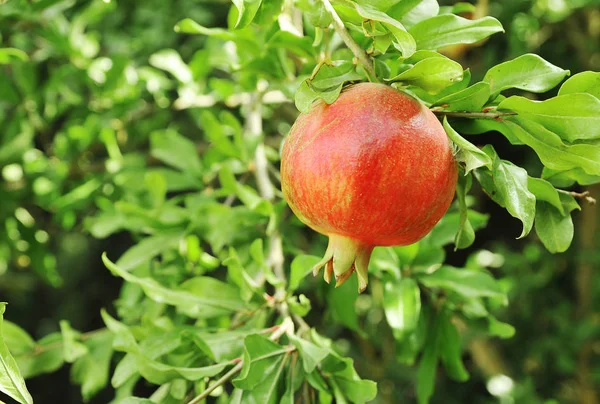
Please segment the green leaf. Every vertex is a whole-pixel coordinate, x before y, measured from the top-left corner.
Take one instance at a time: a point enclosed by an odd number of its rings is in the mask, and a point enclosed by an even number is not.
[[[578,140],[592,140],[600,138],[600,100],[590,94],[578,93],[562,95],[543,101],[533,101],[523,97],[513,96],[504,100],[498,105],[498,109],[516,111],[520,117],[534,121],[542,125],[548,130],[557,134],[562,138],[570,142]]]
[[[452,212],[446,214],[438,223],[427,237],[430,242],[433,246],[440,247],[455,242],[457,233],[459,232],[462,218],[460,212]],[[475,231],[486,226],[489,219],[489,215],[483,214],[469,209],[467,212],[467,219]],[[419,256],[425,250],[422,245],[419,250]],[[435,249],[428,253],[436,253]]]
[[[311,81],[312,88],[319,92],[325,92],[337,87],[348,81],[358,80],[363,78],[363,76],[356,72],[356,67],[352,62],[345,60],[331,61],[320,67],[317,73]]]
[[[356,292],[358,288],[358,279],[356,276],[352,276],[339,287],[328,289],[328,295],[327,306],[334,320],[355,331],[359,331],[358,316],[355,307],[356,300],[358,296]]]
[[[400,51],[403,57],[410,57],[416,50],[416,46],[414,38],[408,33],[402,24],[385,13],[367,4],[360,5],[355,3],[354,5],[359,15],[364,19],[382,23],[392,34],[394,37],[393,46],[399,51]]]
[[[512,325],[502,322],[498,320],[492,316],[488,316],[488,334],[491,336],[496,336],[505,339],[513,337],[515,333],[515,329]]]
[[[490,97],[490,87],[487,83],[479,82],[467,88],[441,98],[433,104],[443,106],[445,111],[471,111],[476,112],[480,111],[487,102]]]
[[[499,158],[492,146],[488,145],[483,149],[493,160],[493,170],[490,172],[483,169],[478,169],[476,174],[480,183],[488,195],[497,203],[506,208],[509,213],[514,217],[519,219],[523,224],[523,230],[519,238],[526,236],[530,231],[533,226],[535,211],[535,197],[527,188],[528,176],[526,170],[507,161]]]
[[[282,357],[290,350],[266,338],[257,334],[250,334],[244,340],[244,352],[243,367],[239,376],[233,380],[233,385],[237,388],[245,390],[252,389],[264,381],[267,376],[281,365]]]
[[[309,341],[295,336],[291,334],[287,336],[290,340],[290,341],[298,350],[302,358],[304,371],[310,374],[320,362],[328,356],[329,352],[327,349],[318,346]]]
[[[102,184],[98,178],[92,178],[63,195],[58,198],[51,203],[50,208],[54,210],[65,210],[72,208],[76,205],[81,204],[85,201],[89,200]]]
[[[25,131],[10,139],[3,140],[2,145],[0,145],[0,165],[4,166],[13,163],[21,161],[24,153],[31,148],[34,137],[33,133],[29,131]]]
[[[53,333],[44,337],[38,341],[34,350],[27,352],[22,352],[18,355],[14,355],[16,360],[24,378],[30,378],[40,374],[53,372],[60,368],[64,363],[64,358],[62,346],[62,337],[60,333]],[[42,352],[40,354],[32,355],[30,354],[36,351]]]
[[[491,158],[483,151],[472,144],[462,137],[450,126],[446,117],[444,117],[443,126],[448,136],[457,147],[458,145],[458,151],[455,156],[456,160],[465,164],[465,175],[469,173],[472,170],[481,167],[486,167],[491,170],[493,163]]]
[[[586,71],[574,75],[564,82],[559,90],[558,95],[562,95],[578,93],[587,93],[592,95],[595,97],[600,99],[600,72]]]
[[[223,165],[219,171],[219,180],[221,183],[222,187],[230,193],[234,194],[251,210],[268,218],[273,212],[273,205],[267,200],[261,197],[255,189],[247,185],[242,184],[237,181],[230,167]]]
[[[198,154],[196,150],[196,144],[173,130],[168,129],[163,131],[154,132],[150,135],[151,149],[150,153],[154,157],[177,169],[191,174],[197,177],[201,177],[203,172],[202,165]]]
[[[583,169],[579,168],[564,171],[551,169],[545,166],[542,172],[542,177],[546,179],[556,186],[565,188],[571,186],[575,183],[582,185],[591,185],[600,182],[600,176],[588,175]]]
[[[565,214],[569,214],[574,210],[581,210],[581,208],[579,204],[574,197],[566,192],[559,192],[559,195]]]
[[[558,190],[547,181],[543,179],[528,177],[528,188],[536,197],[536,201],[543,201],[547,202],[553,206],[558,209],[561,214],[564,214],[564,210]]]
[[[311,273],[314,265],[320,261],[320,257],[309,255],[297,255],[293,260],[291,264],[289,286],[288,284],[288,289],[290,292],[295,290],[299,287],[301,282],[307,275]]]
[[[64,360],[68,363],[73,363],[77,359],[82,356],[86,355],[88,352],[87,346],[78,341],[80,333],[71,328],[69,322],[65,320],[61,320],[60,325],[61,333],[63,337],[63,344]]]
[[[145,238],[130,248],[121,256],[117,262],[117,265],[124,271],[128,271],[136,267],[149,261],[153,258],[162,253],[177,246],[185,235],[179,232],[175,233],[168,232]]]
[[[461,338],[456,328],[451,321],[451,314],[447,309],[441,311],[436,318],[439,333],[437,338],[439,354],[441,360],[450,378],[456,381],[464,382],[469,379],[469,374],[462,362]]]
[[[22,404],[33,404],[33,399],[28,391],[16,361],[12,356],[3,338],[3,315],[6,309],[6,303],[0,302],[0,370],[0,391],[6,394]]]
[[[334,372],[330,380],[334,382],[339,388],[339,394],[343,394],[336,402],[341,402],[341,398],[345,396],[350,400],[350,402],[362,404],[373,400],[377,394],[377,384],[373,381],[361,379],[354,368],[353,360],[349,358],[338,359],[344,365],[341,369]]]
[[[427,287],[434,288],[440,288],[455,292],[467,298],[482,297],[504,297],[505,293],[495,279],[486,272],[464,269],[459,269],[448,266],[443,266],[431,273],[418,276],[418,281]]]
[[[515,88],[532,92],[539,93],[545,92],[553,88],[561,82],[570,72],[549,63],[539,56],[534,54],[525,54],[514,59],[497,65],[488,70],[482,82],[489,83],[493,98],[504,89]]]
[[[311,308],[311,302],[303,293],[298,296],[292,296],[287,299],[288,304],[291,312],[301,317],[305,316],[310,312]]]
[[[453,127],[463,134],[472,135],[496,131],[504,135],[512,145],[521,145],[525,144],[517,138],[506,124],[507,120],[500,121],[489,119],[464,119],[462,120],[453,121]]]
[[[297,356],[292,356],[292,362],[287,370],[286,381],[286,388],[284,393],[280,401],[280,404],[295,404],[295,397],[294,393],[299,389],[306,377],[305,373],[302,366],[301,361],[296,360]]]
[[[175,25],[175,31],[178,32],[190,34],[198,34],[202,35],[211,36],[224,40],[233,40],[237,37],[235,34],[227,30],[220,28],[207,28],[197,23],[190,18],[186,18]]]
[[[468,210],[466,200],[466,196],[472,184],[472,177],[470,174],[467,177],[460,175],[457,184],[456,194],[458,201],[460,212],[460,218],[459,227],[454,241],[455,245],[455,250],[467,248],[472,245],[475,239],[475,232],[471,223],[468,217]]]
[[[317,28],[325,29],[329,27],[332,21],[332,16],[325,8],[320,0],[301,0],[296,2],[297,7],[302,10],[303,14],[311,25]]]
[[[544,165],[549,168],[554,170],[563,171],[574,169],[581,169],[586,173],[592,175],[600,175],[600,145],[585,144],[565,145],[557,134],[550,131],[540,124],[532,121],[516,117],[505,121],[505,123],[514,136],[534,150]]]
[[[13,48],[0,48],[0,65],[6,64],[10,64],[12,61],[17,59],[24,62],[28,61],[29,59],[28,55],[23,51],[19,49]]]
[[[276,404],[280,401],[279,385],[289,356],[283,356],[278,362],[278,366],[271,369],[265,375],[266,377],[250,391],[244,391],[241,402],[244,403],[248,402],[255,403]]]
[[[295,105],[298,110],[303,113],[308,113],[314,101],[318,99],[319,95],[316,91],[312,89],[310,85],[310,81],[307,79],[302,82],[298,88],[295,93],[294,99]]]
[[[182,59],[179,53],[173,49],[163,49],[150,56],[149,61],[150,65],[162,70],[166,71],[173,75],[180,83],[190,85],[193,81],[193,75],[190,68]],[[163,133],[174,133],[173,130],[168,129]]]
[[[454,82],[461,81],[463,77],[463,70],[460,64],[444,57],[429,57],[418,62],[413,66],[407,70],[389,79],[389,81],[399,82],[406,82],[422,88],[430,94],[437,94],[445,88],[453,84]]]
[[[244,338],[254,331],[252,330],[232,330],[234,331],[220,332],[216,333],[200,332],[196,333],[210,348],[217,362],[221,362],[225,360],[232,360],[240,356],[243,352],[243,348]]]
[[[315,49],[312,45],[312,40],[308,37],[299,37],[287,31],[277,31],[269,40],[266,45],[268,50],[275,49],[285,49],[302,57],[310,58],[314,56]]]
[[[570,213],[565,215],[555,207],[544,201],[539,201],[537,205],[535,223],[535,227],[536,233],[548,251],[552,253],[560,253],[566,251],[571,244],[574,234],[574,228]]]
[[[155,384],[164,384],[176,379],[183,378],[187,380],[194,381],[217,375],[224,369],[232,363],[226,362],[208,366],[200,367],[188,367],[172,366],[153,360],[146,356],[137,343],[132,333],[126,326],[110,316],[105,310],[101,310],[102,317],[107,327],[115,336],[113,344],[114,349],[132,354],[134,356],[139,373],[147,380]]]
[[[295,104],[299,111],[305,113],[309,111],[312,104],[315,100],[320,99],[329,104],[333,103],[338,97],[345,82],[362,79],[364,76],[356,71],[356,66],[349,61],[345,60],[334,61],[318,66],[318,70],[314,77],[304,80],[300,85],[295,94]]]
[[[205,110],[200,113],[200,120],[203,131],[213,147],[218,151],[226,156],[240,158],[240,150],[228,136],[225,131],[225,125],[219,121],[213,112]]]
[[[417,373],[417,385],[416,389],[418,404],[427,404],[434,391],[438,360],[438,344],[437,340],[438,332],[437,333],[438,326],[436,321],[433,326],[428,329],[427,336],[425,344]]]
[[[437,0],[402,0],[394,2],[397,3],[386,12],[395,19],[400,21],[405,27],[409,28],[422,21],[435,16],[438,15],[440,8]]]
[[[401,340],[416,329],[418,323],[421,310],[421,299],[420,290],[415,280],[410,278],[401,278],[403,279],[386,282],[384,291],[383,306],[388,323],[394,331],[394,335],[396,339]]]
[[[131,396],[133,397],[128,397],[116,400],[111,402],[113,404],[156,404],[156,402],[146,398],[135,397]]]
[[[27,332],[17,325],[11,322],[4,320],[1,326],[2,328],[2,333],[1,335],[9,349],[15,356],[21,353],[29,352],[35,349],[36,344],[32,337]]]
[[[226,314],[243,309],[245,306],[236,288],[210,277],[196,277],[185,282],[178,288],[166,288],[151,278],[140,278],[122,269],[113,263],[103,254],[102,259],[105,265],[115,276],[119,276],[128,282],[141,286],[147,296],[158,302],[175,306],[183,312],[195,317],[206,318]]]
[[[231,0],[234,4],[238,11],[237,20],[235,24],[234,28],[244,28],[250,24],[253,20],[256,15],[261,4],[263,0]]]
[[[85,346],[89,353],[77,359],[71,369],[71,377],[74,382],[81,385],[81,392],[85,402],[105,387],[108,382],[111,360],[113,352],[112,347],[113,335],[107,332],[103,332],[92,337],[85,341]]]
[[[417,45],[417,49],[436,50],[452,45],[461,44],[469,44],[477,42],[495,33],[504,31],[500,22],[494,18],[490,17],[486,17],[475,20],[470,20],[451,14],[444,14],[424,20],[420,22],[409,29],[409,33],[414,37]]]

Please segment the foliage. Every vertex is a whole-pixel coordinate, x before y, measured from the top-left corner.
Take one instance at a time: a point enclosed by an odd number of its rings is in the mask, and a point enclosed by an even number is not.
[[[386,365],[409,373],[410,397],[422,403],[432,400],[441,365],[449,379],[466,383],[474,368],[464,361],[463,346],[469,340],[513,337],[515,328],[499,319],[516,289],[524,287],[511,265],[500,273],[499,255],[476,246],[475,232],[484,229],[491,217],[474,209],[485,195],[522,223],[519,235],[536,248],[538,239],[551,254],[568,250],[575,234],[572,216],[580,207],[570,187],[600,182],[599,72],[566,70],[522,48],[524,54],[488,66],[479,78],[451,57],[456,50],[501,35],[504,26],[494,17],[473,18],[474,7],[465,3],[442,7],[435,1],[277,1],[233,0],[233,5],[151,1],[132,8],[113,1],[40,1],[10,0],[0,6],[0,164],[3,178],[0,217],[7,231],[0,233],[0,276],[9,284],[19,270],[30,269],[52,288],[63,285],[56,235],[84,231],[100,241],[126,232],[136,241],[122,253],[101,256],[107,270],[124,282],[117,301],[101,313],[104,328],[82,333],[66,321],[38,341],[16,324],[2,319],[6,304],[0,304],[0,362],[7,371],[0,375],[0,390],[21,403],[32,402],[22,379],[56,371],[67,363],[84,400],[92,399],[110,384],[114,390],[113,403],[198,403],[209,395],[219,402],[296,402],[296,398],[327,403],[384,401],[386,386],[367,379],[382,379],[378,363],[355,363],[357,347],[347,347],[349,337],[355,346],[364,341],[394,359]],[[355,279],[337,289],[307,276],[326,242],[292,216],[279,191],[277,167],[281,142],[299,111],[306,111],[315,100],[332,104],[346,84],[368,80],[385,82],[416,97],[439,116],[453,144],[461,170],[455,203],[430,234],[415,245],[375,249],[370,269],[372,282],[367,296],[356,296]],[[517,146],[526,146],[537,158],[533,169],[513,157]],[[512,146],[507,150],[485,140],[490,131],[502,134]],[[466,262],[449,264],[453,250],[469,248]],[[592,325],[584,323],[578,341],[592,334]],[[537,94],[553,91],[553,97],[540,101]],[[489,389],[496,396],[508,395],[510,391]]]

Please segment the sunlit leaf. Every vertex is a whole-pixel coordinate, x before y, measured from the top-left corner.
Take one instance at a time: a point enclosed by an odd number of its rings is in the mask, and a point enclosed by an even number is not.
[[[418,49],[438,50],[447,46],[459,44],[469,44],[477,42],[495,33],[504,31],[502,26],[499,21],[491,17],[486,17],[475,20],[469,20],[453,14],[444,14],[435,17],[429,18],[420,22],[409,29],[409,33],[414,37]]]
[[[569,71],[560,68],[546,61],[538,55],[532,54],[525,54],[514,59],[495,66],[488,70],[482,82],[489,83],[493,97],[504,90],[511,88],[515,88],[539,93],[547,91],[553,88],[569,75]]]
[[[0,391],[6,394],[22,404],[33,404],[33,399],[28,391],[16,361],[12,356],[2,336],[3,334],[2,330],[3,316],[6,309],[6,303],[0,303],[0,363],[2,370],[0,373]]]

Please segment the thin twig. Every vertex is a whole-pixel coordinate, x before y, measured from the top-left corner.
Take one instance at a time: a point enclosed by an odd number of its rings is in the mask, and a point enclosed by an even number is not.
[[[226,382],[231,378],[241,371],[243,367],[243,360],[234,367],[232,369],[211,385],[199,395],[189,402],[188,404],[197,404],[206,398],[218,387]]]
[[[439,116],[453,117],[458,118],[483,119],[496,119],[501,118],[507,116],[514,116],[519,114],[512,112],[456,112],[444,111],[432,109],[433,113]]]
[[[346,45],[353,53],[366,70],[371,79],[378,81],[372,61],[366,53],[351,36],[345,27],[343,22],[333,7],[329,0],[322,0],[325,9],[332,16],[334,29],[342,39]]]
[[[584,200],[590,204],[594,205],[597,202],[595,198],[591,196],[589,191],[585,191],[581,193],[573,191],[558,190],[560,192],[573,196],[574,198]]]

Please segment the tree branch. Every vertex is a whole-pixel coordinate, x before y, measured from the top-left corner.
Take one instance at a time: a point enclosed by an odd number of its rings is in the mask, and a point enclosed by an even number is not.
[[[275,187],[271,181],[269,175],[268,162],[264,142],[261,142],[256,149],[254,158],[255,162],[255,175],[259,192],[262,197],[269,201],[273,201],[275,197]],[[283,267],[284,259],[281,235],[276,228],[269,236],[269,248],[268,263],[273,269],[275,276],[285,284],[285,275]],[[261,111],[262,113],[262,98],[260,94],[256,93],[249,99],[246,121],[246,126],[247,136],[254,137],[260,137],[263,131]],[[285,290],[283,286],[277,288],[275,298],[281,300],[285,295]]]
[[[372,80],[378,81],[372,61],[366,53],[351,36],[345,27],[343,22],[331,4],[330,0],[322,0],[325,9],[332,16],[334,29],[342,39],[346,45],[353,53],[357,59],[363,66]]]
[[[433,113],[439,116],[442,116],[458,118],[483,119],[496,119],[501,118],[507,116],[514,116],[519,114],[512,112],[454,112],[446,111],[431,109]]]

